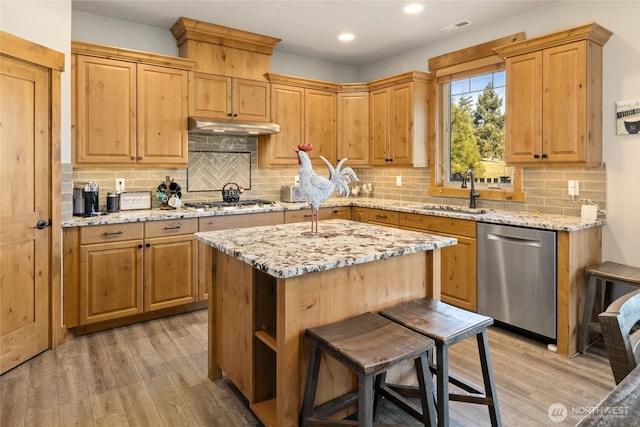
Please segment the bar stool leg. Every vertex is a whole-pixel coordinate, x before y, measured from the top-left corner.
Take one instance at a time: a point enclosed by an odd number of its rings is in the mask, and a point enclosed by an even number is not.
[[[358,426],[369,427],[373,426],[373,402],[374,400],[373,375],[358,375],[359,379],[358,391],[359,395],[358,406]]]
[[[448,357],[448,346],[436,344],[436,351],[437,391],[437,401],[438,427],[449,427],[449,397],[448,386],[449,382]]]
[[[476,335],[480,356],[481,367],[484,383],[485,394],[486,398],[490,399],[492,403],[488,406],[490,417],[492,427],[502,427],[501,420],[493,375],[492,365],[490,357],[488,339],[486,330],[483,330],[482,333]]]
[[[318,377],[321,358],[321,350],[319,349],[316,341],[311,341],[310,355],[306,381],[302,408],[299,425],[303,427],[306,425],[306,420],[311,416],[315,401]]]
[[[431,376],[427,356],[424,352],[420,357],[415,359],[415,367],[418,378],[423,416],[423,422],[425,426],[436,426],[436,410],[433,397],[435,392],[431,378],[427,378],[427,375]]]
[[[593,313],[597,283],[596,281],[599,280],[595,275],[591,274],[589,279],[586,298],[584,308],[582,323],[580,326],[580,331],[578,347],[578,351],[584,354],[586,350],[589,333],[589,326]]]

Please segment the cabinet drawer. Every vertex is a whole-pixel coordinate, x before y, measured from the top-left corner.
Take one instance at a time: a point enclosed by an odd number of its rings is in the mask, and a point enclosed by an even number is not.
[[[466,220],[451,218],[419,214],[403,213],[399,219],[400,226],[429,231],[471,237],[476,238],[476,222],[471,220]]]
[[[196,218],[191,219],[168,220],[158,221],[153,221],[145,222],[144,226],[145,238],[162,237],[167,236],[187,234],[192,234],[198,231],[198,223]]]
[[[386,224],[393,225],[398,225],[399,217],[399,213],[392,211],[372,208],[368,210],[368,221],[370,222]]]
[[[282,224],[284,220],[283,217],[283,212],[268,212],[266,213],[259,213],[208,217],[199,219],[199,232],[212,231],[229,229]]]
[[[114,224],[80,227],[80,244],[90,244],[114,242],[138,239],[142,239],[142,223],[126,223],[124,224]]]

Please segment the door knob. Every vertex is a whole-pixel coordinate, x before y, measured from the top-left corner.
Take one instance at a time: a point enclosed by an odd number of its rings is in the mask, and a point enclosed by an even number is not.
[[[36,228],[41,230],[51,226],[51,220],[50,218],[48,222],[45,222],[45,220],[41,219],[37,222],[36,227]]]

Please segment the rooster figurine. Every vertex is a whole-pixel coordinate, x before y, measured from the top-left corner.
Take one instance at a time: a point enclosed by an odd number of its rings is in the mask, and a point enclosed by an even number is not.
[[[297,153],[299,166],[299,184],[301,192],[305,201],[310,204],[312,210],[311,227],[311,234],[318,235],[318,213],[321,203],[326,200],[336,191],[340,195],[344,193],[345,198],[349,196],[349,184],[353,181],[360,181],[355,173],[350,167],[342,168],[342,166],[347,159],[345,158],[339,161],[335,168],[325,157],[319,156],[326,164],[330,173],[329,178],[318,175],[313,170],[311,162],[307,152],[314,148],[310,143],[305,145],[298,145]]]

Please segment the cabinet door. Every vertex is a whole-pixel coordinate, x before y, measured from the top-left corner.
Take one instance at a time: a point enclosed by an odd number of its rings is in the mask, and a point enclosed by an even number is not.
[[[369,96],[368,92],[356,92],[354,93],[339,93],[337,96],[337,159],[349,158],[348,163],[353,166],[365,166],[369,164]]]
[[[188,73],[184,70],[140,64],[138,70],[138,162],[146,164],[186,165],[188,157],[188,140],[187,131],[188,109]]]
[[[453,246],[442,248],[441,253],[441,297],[442,301],[470,311],[475,312],[477,308],[476,281],[476,239],[456,235],[440,234],[444,236],[454,237],[458,240],[458,244]]]
[[[550,162],[578,162],[586,160],[587,135],[585,135],[587,114],[586,109],[586,99],[587,87],[590,83],[586,81],[586,42],[581,41],[543,50],[543,119],[543,153],[547,155]]]
[[[391,162],[388,163],[393,166],[412,166],[413,140],[414,114],[413,116],[413,83],[406,83],[393,86],[389,89],[390,111],[390,122],[389,141]]]
[[[136,63],[130,62],[77,55],[75,75],[75,108],[76,131],[75,136],[75,163],[90,163],[131,164],[136,162],[137,155],[136,122]]]
[[[184,235],[146,239],[145,243],[144,264],[144,311],[156,310],[189,303],[196,301],[197,287],[197,244],[192,234]]]
[[[194,72],[191,76],[190,84],[189,103],[189,114],[193,116],[223,119],[228,119],[231,113],[231,78],[223,76]]]
[[[390,131],[390,114],[389,91],[387,87],[370,92],[370,161],[371,165],[385,165],[391,160],[391,154],[389,145]]]
[[[141,313],[143,309],[142,278],[142,240],[90,245],[84,245],[80,247],[80,288],[79,309],[80,315],[79,324],[84,325]]]
[[[506,103],[505,136],[506,159],[508,163],[529,163],[542,161],[542,55],[541,51],[508,58],[505,65],[506,77]]]
[[[310,89],[305,89],[305,105],[304,109],[305,123],[305,134],[304,144],[313,144],[314,148],[309,154],[311,160],[313,164],[325,166],[325,163],[319,158],[320,154],[335,166],[336,160],[336,94],[333,92]]]
[[[270,99],[270,83],[258,81],[242,79],[232,79],[232,110],[233,118],[241,121],[264,122],[269,122],[271,118],[270,115],[271,108]]]
[[[279,166],[297,166],[297,156],[294,150],[304,141],[304,88],[277,84],[271,84],[272,121],[281,126],[281,132],[265,137],[260,138],[258,154],[260,167]]]

